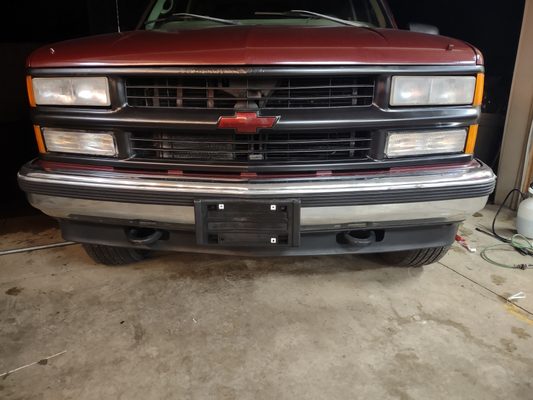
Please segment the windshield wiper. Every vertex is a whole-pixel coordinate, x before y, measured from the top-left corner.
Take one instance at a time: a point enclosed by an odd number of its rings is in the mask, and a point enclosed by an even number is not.
[[[239,22],[230,20],[217,18],[209,16],[195,14],[187,13],[175,13],[165,17],[153,20],[146,21],[144,24],[145,26],[149,24],[167,21],[183,19],[188,18],[193,18],[197,19],[210,21],[219,23],[227,25],[239,25]]]
[[[286,17],[295,16],[299,16],[313,18],[319,18],[332,21],[341,24],[350,26],[361,27],[365,27],[369,25],[361,22],[350,21],[327,15],[318,13],[312,11],[304,10],[291,10],[284,12],[256,12],[255,15],[271,15],[288,16]]]

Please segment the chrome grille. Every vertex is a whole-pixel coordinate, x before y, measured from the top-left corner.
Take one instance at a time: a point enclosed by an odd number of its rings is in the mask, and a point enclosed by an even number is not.
[[[178,132],[136,132],[130,134],[130,146],[134,154],[134,159],[156,161],[181,161],[253,163],[268,162],[316,162],[330,160],[336,160],[361,161],[368,160],[372,144],[372,134],[367,131],[305,132],[293,131],[263,130],[257,134],[238,134],[224,130],[186,133]]]
[[[125,79],[126,97],[129,106],[147,108],[175,108],[192,109],[197,108],[230,109],[276,109],[366,107],[372,105],[374,94],[374,78],[367,76],[343,77],[254,78],[188,77],[130,77]]]

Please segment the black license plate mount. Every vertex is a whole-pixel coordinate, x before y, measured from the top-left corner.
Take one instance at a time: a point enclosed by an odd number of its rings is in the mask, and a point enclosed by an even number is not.
[[[196,238],[199,245],[229,246],[238,247],[297,247],[300,243],[300,201],[296,199],[270,200],[247,200],[222,199],[218,200],[195,200]]]

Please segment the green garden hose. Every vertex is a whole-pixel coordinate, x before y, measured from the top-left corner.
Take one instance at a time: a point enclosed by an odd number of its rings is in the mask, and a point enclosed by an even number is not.
[[[520,250],[523,254],[524,252],[531,257],[533,254],[533,243],[528,239],[524,236],[519,234],[514,234],[510,239],[508,243],[504,244],[500,244],[489,246],[483,249],[480,254],[481,258],[490,263],[496,266],[504,268],[515,269],[520,269],[524,270],[526,269],[533,268],[533,264],[521,263],[523,264],[506,264],[496,261],[488,256],[489,252],[500,249],[511,250]]]

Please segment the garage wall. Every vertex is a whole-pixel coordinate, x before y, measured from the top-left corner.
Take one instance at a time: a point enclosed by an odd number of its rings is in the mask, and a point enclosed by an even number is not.
[[[501,202],[509,191],[515,187],[525,190],[533,178],[532,173],[533,156],[528,148],[528,142],[531,142],[531,129],[533,113],[533,0],[527,0],[523,21],[519,47],[516,59],[516,64],[514,80],[512,86],[506,123],[504,133],[504,138],[501,149],[501,159],[499,167],[499,177],[496,192],[496,202]]]

